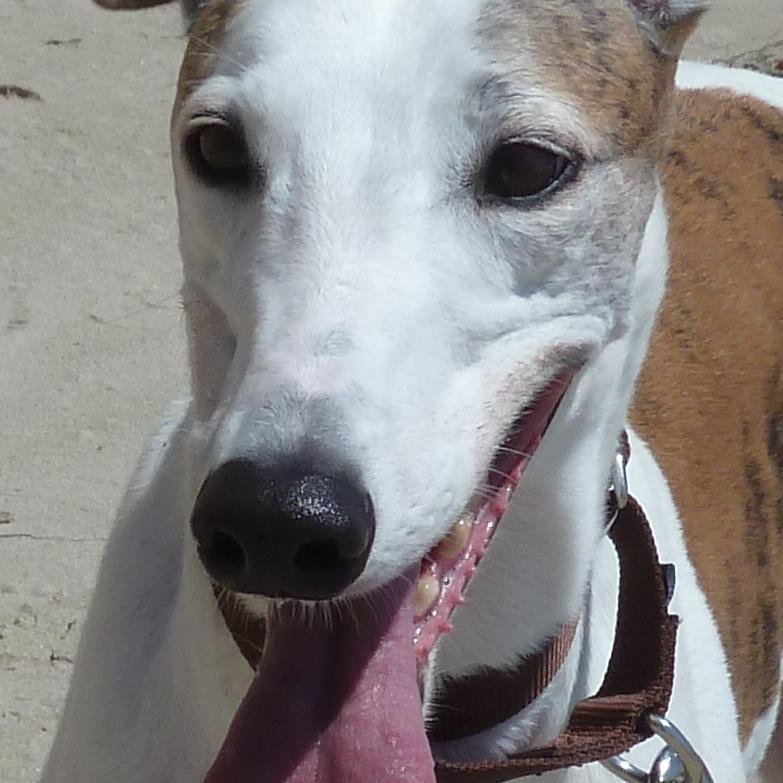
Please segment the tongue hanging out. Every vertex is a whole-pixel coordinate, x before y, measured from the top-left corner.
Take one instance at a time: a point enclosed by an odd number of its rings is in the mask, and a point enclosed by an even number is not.
[[[267,620],[266,648],[259,670],[233,721],[217,758],[204,783],[434,783],[433,762],[422,719],[414,650],[411,639],[415,574],[398,580],[370,601],[362,601],[333,614],[326,623],[318,612],[314,619],[303,617],[303,611],[284,607]]]

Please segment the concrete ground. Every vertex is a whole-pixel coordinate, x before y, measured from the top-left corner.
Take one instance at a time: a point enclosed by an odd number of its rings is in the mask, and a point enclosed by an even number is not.
[[[174,206],[167,139],[168,115],[184,41],[177,12],[172,5],[134,14],[102,12],[87,0],[0,0],[0,391],[0,782],[29,783],[36,780],[53,734],[102,545],[130,470],[165,401],[185,389],[186,380]],[[780,0],[717,0],[689,49],[691,57],[759,65],[775,71],[783,57],[783,7]]]

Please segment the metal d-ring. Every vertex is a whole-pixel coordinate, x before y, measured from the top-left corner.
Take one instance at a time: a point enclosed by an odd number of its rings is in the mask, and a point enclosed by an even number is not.
[[[666,718],[659,716],[649,716],[649,723],[651,730],[667,744],[656,758],[649,773],[645,772],[618,756],[602,761],[602,765],[620,779],[629,783],[715,783],[703,761],[682,733]]]
[[[618,510],[625,508],[628,502],[629,495],[626,462],[625,457],[619,452],[615,454],[611,469],[611,481],[609,489],[614,496]]]
[[[617,452],[612,462],[610,472],[610,481],[608,487],[608,491],[614,502],[610,502],[610,507],[611,515],[606,523],[605,530],[610,530],[617,519],[620,510],[626,507],[629,497],[626,463],[626,459],[622,453]]]

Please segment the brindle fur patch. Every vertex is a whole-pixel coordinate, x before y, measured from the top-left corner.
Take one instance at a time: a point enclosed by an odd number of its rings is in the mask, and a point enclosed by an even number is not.
[[[667,109],[676,62],[675,54],[692,28],[696,14],[669,28],[666,33],[671,47],[662,52],[643,31],[638,18],[624,0],[490,0],[485,10],[484,29],[493,49],[500,53],[515,53],[508,65],[510,74],[519,73],[533,86],[567,95],[584,113],[602,136],[612,139],[615,153],[645,154],[653,158],[659,157],[666,134],[659,131],[670,115]]]
[[[190,34],[188,43],[180,71],[175,104],[175,113],[188,97],[211,73],[228,25],[241,4],[241,0],[207,0],[197,13]]]
[[[772,705],[779,688],[783,630],[783,439],[783,217],[778,190],[769,183],[783,181],[783,118],[780,113],[750,98],[738,98],[722,91],[689,91],[678,94],[671,148],[662,170],[670,217],[671,268],[668,290],[638,391],[631,420],[651,445],[670,482],[683,520],[688,546],[720,628],[731,669],[743,740],[747,740],[756,720]]]

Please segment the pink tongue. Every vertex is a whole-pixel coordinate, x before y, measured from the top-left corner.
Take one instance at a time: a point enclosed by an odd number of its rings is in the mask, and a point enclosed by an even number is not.
[[[301,609],[285,608],[268,620],[266,648],[260,668],[229,729],[228,735],[203,783],[435,783],[432,758],[423,723],[412,638],[414,578],[398,580],[368,601],[359,601],[332,614],[327,623],[322,617],[304,618]]]

